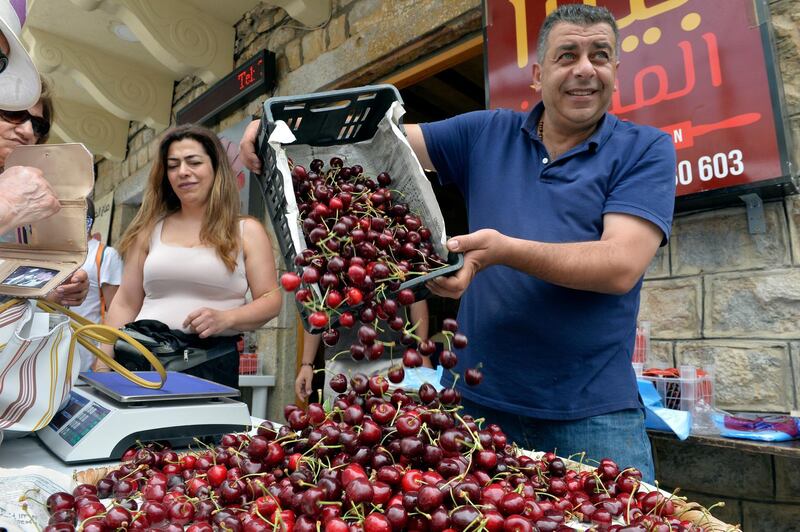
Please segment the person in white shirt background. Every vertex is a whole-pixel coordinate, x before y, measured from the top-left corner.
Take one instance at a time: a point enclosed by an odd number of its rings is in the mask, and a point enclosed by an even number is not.
[[[89,290],[85,300],[81,305],[72,308],[73,311],[95,323],[100,323],[104,320],[106,312],[120,285],[123,268],[123,262],[119,254],[114,248],[105,245],[92,236],[91,230],[95,215],[95,209],[92,200],[87,198],[87,228],[88,248],[86,260],[81,269],[87,272],[89,280]],[[81,361],[81,371],[89,371],[94,361],[95,356],[82,346],[79,346]]]

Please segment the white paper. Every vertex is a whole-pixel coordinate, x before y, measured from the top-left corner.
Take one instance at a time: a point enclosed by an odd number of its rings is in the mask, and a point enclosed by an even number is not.
[[[50,469],[37,466],[29,466],[21,469],[0,469],[0,527],[4,527],[11,532],[39,530],[48,524],[49,516],[45,506],[46,499],[54,493],[61,491],[68,491],[71,484],[70,477]],[[33,500],[21,501],[23,497]],[[24,503],[27,507],[27,514],[23,507]]]

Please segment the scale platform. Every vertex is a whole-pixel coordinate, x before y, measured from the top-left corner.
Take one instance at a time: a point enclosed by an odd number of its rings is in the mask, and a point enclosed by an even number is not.
[[[252,422],[247,405],[231,398],[240,395],[238,390],[196,377],[176,372],[168,372],[164,388],[153,390],[143,388],[112,372],[94,373],[90,372],[79,375],[84,384],[74,387],[65,406],[44,429],[36,432],[40,439],[55,455],[68,464],[100,461],[119,460],[125,451],[139,442],[159,441],[168,443],[174,448],[186,447],[197,440],[217,439],[227,433],[246,430]],[[156,372],[135,372],[151,382],[160,379]]]

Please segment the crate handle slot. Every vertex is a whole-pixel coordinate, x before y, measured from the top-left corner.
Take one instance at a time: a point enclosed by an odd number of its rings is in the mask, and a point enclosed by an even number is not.
[[[372,108],[370,107],[366,107],[363,114],[361,118],[361,121],[365,121],[370,113],[370,112]]]
[[[376,98],[377,96],[377,92],[373,92],[371,93],[363,94],[358,96],[357,101],[371,100]]]
[[[310,107],[309,110],[316,113],[319,112],[327,112],[346,108],[350,106],[352,102],[351,100],[340,100],[340,101],[328,103],[321,103]]]
[[[353,125],[348,126],[346,125],[342,127],[338,140],[347,139],[351,138],[352,136]]]
[[[286,111],[293,111],[302,110],[306,108],[306,104],[304,103],[299,103],[295,104],[287,104],[283,106],[283,110]]]

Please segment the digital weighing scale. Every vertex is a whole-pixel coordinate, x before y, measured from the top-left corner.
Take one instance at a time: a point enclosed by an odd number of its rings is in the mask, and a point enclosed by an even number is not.
[[[246,404],[232,399],[240,394],[238,390],[196,377],[176,372],[168,372],[165,384],[161,389],[153,390],[140,387],[114,372],[90,373],[79,375],[86,384],[74,387],[70,394],[67,405],[56,415],[49,425],[36,433],[41,440],[55,455],[68,464],[97,461],[119,460],[125,451],[139,442],[159,441],[168,442],[173,448],[186,447],[197,438],[219,437],[227,433],[246,430],[251,423],[251,418]],[[135,372],[149,381],[156,381],[160,378],[156,372]]]

